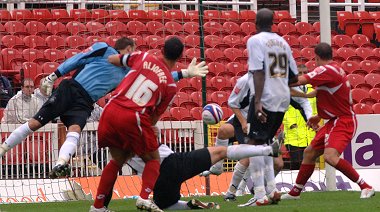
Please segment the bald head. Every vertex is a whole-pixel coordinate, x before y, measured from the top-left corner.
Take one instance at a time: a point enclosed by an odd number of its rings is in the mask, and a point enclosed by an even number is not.
[[[256,17],[256,27],[258,30],[259,31],[271,31],[271,28],[273,24],[273,11],[269,9],[265,8],[258,10]]]

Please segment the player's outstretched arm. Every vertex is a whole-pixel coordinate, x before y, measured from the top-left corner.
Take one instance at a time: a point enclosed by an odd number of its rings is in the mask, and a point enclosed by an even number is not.
[[[129,55],[117,54],[116,55],[112,55],[108,57],[108,62],[116,66],[123,66],[122,61],[124,58],[126,62],[127,58],[128,57],[124,57]]]
[[[290,87],[294,87],[302,85],[305,85],[309,83],[308,79],[306,77],[302,76],[298,76],[298,81],[294,83],[289,84]]]

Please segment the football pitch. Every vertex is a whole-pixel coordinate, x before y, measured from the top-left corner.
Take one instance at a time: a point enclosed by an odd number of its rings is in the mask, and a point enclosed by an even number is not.
[[[370,199],[359,199],[360,193],[358,192],[347,192],[339,191],[337,192],[308,192],[302,194],[301,200],[287,200],[281,201],[278,205],[274,205],[251,208],[253,207],[238,208],[237,204],[244,203],[250,199],[250,195],[239,197],[236,202],[225,202],[221,196],[213,197],[199,197],[198,199],[205,201],[214,201],[220,203],[220,211],[264,211],[297,212],[329,211],[338,212],[353,212],[380,211],[380,197],[376,196]],[[24,204],[0,205],[0,212],[9,212],[13,211],[26,212],[38,212],[47,211],[58,212],[63,211],[67,212],[71,211],[75,212],[84,211],[88,211],[92,201],[74,201],[70,202]],[[136,211],[135,204],[135,200],[116,200],[111,202],[110,209],[114,211]],[[184,198],[184,200],[188,200],[190,198]]]

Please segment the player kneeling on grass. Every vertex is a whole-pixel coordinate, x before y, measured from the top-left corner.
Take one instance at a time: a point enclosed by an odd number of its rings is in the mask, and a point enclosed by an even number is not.
[[[363,180],[349,162],[340,157],[341,154],[352,139],[357,127],[355,113],[353,112],[350,85],[344,70],[332,62],[333,52],[331,46],[326,43],[320,43],[315,47],[316,61],[318,67],[313,71],[298,77],[298,83],[294,85],[310,84],[317,89],[317,105],[318,115],[311,117],[308,121],[308,126],[318,131],[311,143],[305,150],[301,166],[296,179],[296,183],[289,193],[282,195],[280,199],[299,199],[302,190],[307,181],[313,174],[316,160],[319,156],[323,155],[326,162],[337,169],[351,180],[357,183],[362,190],[360,198],[369,198],[375,195],[374,189]],[[322,118],[328,120],[323,127],[319,128],[318,124]]]
[[[214,164],[219,161],[226,158],[237,160],[247,157],[268,155],[277,157],[279,152],[279,145],[277,142],[269,146],[236,145],[227,147],[223,146],[215,147],[209,147],[188,152],[180,152],[174,153],[167,145],[160,145],[159,150],[161,161],[160,174],[157,180],[153,191],[154,195],[153,198],[156,205],[162,209],[175,210],[204,209],[210,209],[219,207],[215,202],[205,203],[195,199],[188,201],[181,201],[180,198],[181,197],[180,192],[181,184],[187,180],[210,168]],[[140,157],[134,157],[126,163],[140,174],[143,173],[144,168],[146,165]],[[105,199],[109,200],[103,204],[107,207],[112,195],[112,189]]]

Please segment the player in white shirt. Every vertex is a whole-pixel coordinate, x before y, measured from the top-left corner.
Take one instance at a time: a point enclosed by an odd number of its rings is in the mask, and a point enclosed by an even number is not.
[[[210,169],[211,165],[227,157],[234,160],[238,160],[247,157],[269,155],[277,157],[279,152],[280,144],[276,142],[269,146],[237,145],[226,147],[222,146],[216,147],[209,147],[196,150],[189,152],[180,152],[174,153],[167,145],[160,145],[158,149],[161,161],[160,174],[155,184],[153,192],[154,194],[153,199],[156,205],[162,209],[178,210],[201,209],[209,209],[219,207],[214,202],[204,203],[198,200],[184,201],[180,201],[180,189],[183,182],[193,177],[206,170]],[[141,175],[146,165],[140,157],[135,156],[126,163]],[[106,210],[107,208],[112,196],[112,189],[111,193],[106,196],[104,204]],[[158,130],[154,129],[157,134]]]
[[[290,101],[290,90],[288,84],[292,82],[297,81],[296,77],[298,73],[296,63],[292,55],[291,49],[287,42],[277,34],[270,31],[273,24],[273,11],[265,8],[258,10],[256,18],[256,26],[258,33],[250,38],[247,43],[248,57],[248,69],[251,77],[254,82],[255,96],[250,105],[248,116],[248,135],[250,139],[249,143],[256,145],[270,144],[282,122],[285,110],[288,108]],[[250,158],[249,170],[251,174],[254,185],[254,197],[245,204],[239,205],[240,207],[249,206],[258,206],[267,205],[280,199],[280,194],[277,192],[272,158],[264,156]]]

